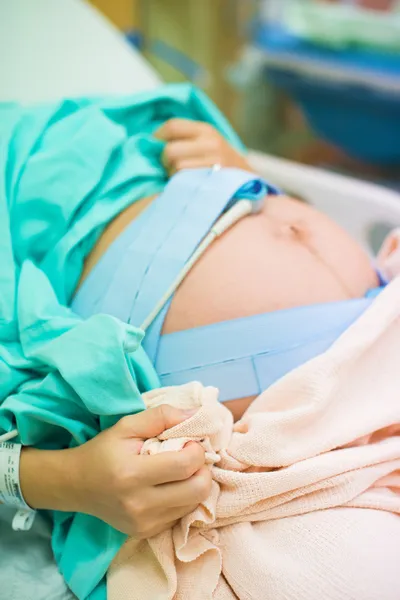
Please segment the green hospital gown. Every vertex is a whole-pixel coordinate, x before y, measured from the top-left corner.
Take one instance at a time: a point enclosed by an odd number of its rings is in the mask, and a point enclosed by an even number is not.
[[[143,410],[141,393],[158,385],[158,378],[141,345],[143,332],[110,316],[96,315],[84,322],[67,307],[81,275],[84,261],[108,222],[136,200],[159,192],[166,183],[166,175],[160,160],[163,144],[152,137],[152,133],[167,119],[178,117],[211,122],[233,144],[240,148],[240,141],[214,105],[198,90],[187,84],[164,87],[155,92],[108,100],[68,100],[52,105],[33,107],[0,104],[0,434],[17,427],[21,444],[47,449],[63,448],[83,443],[114,423],[123,415]],[[79,599],[106,598],[105,572],[124,540],[124,536],[96,518],[80,514],[54,513],[53,548],[58,565],[69,586]]]

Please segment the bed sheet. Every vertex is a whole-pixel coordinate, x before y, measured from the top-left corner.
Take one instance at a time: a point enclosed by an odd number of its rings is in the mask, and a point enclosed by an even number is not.
[[[75,596],[70,592],[58,570],[54,560],[51,545],[51,518],[44,513],[37,514],[31,531],[26,532],[22,531],[17,533],[12,530],[11,522],[16,510],[5,506],[0,506],[0,596],[0,600],[75,600]]]

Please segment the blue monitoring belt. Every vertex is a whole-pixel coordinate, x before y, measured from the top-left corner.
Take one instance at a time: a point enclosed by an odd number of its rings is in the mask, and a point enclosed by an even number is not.
[[[246,198],[257,202],[267,194],[277,194],[277,190],[249,172],[236,169],[224,169],[217,171],[200,169],[180,172],[171,179],[164,191],[130,224],[110,247],[85,281],[72,302],[72,309],[85,318],[97,313],[106,313],[137,326],[142,323],[180,272],[199,244],[221,214],[238,199]],[[327,349],[364,311],[372,301],[372,297],[303,307],[232,320],[161,336],[162,326],[169,307],[168,302],[147,330],[143,345],[154,364],[162,385],[176,385],[195,380],[220,388],[220,401],[258,394],[284,374]]]

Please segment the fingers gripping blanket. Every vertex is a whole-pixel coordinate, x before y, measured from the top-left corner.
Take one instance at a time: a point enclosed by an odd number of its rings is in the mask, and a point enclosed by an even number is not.
[[[400,590],[400,278],[396,278],[370,308],[327,352],[287,375],[258,397],[239,423],[233,425],[231,413],[217,401],[217,390],[195,383],[177,388],[167,388],[148,393],[144,398],[148,407],[166,403],[182,407],[200,407],[194,417],[167,431],[160,438],[145,441],[141,452],[147,454],[180,449],[191,439],[203,443],[213,477],[212,493],[207,500],[172,529],[146,541],[128,539],[111,565],[108,576],[108,596],[110,600],[230,600],[234,598],[260,600],[399,600]]]

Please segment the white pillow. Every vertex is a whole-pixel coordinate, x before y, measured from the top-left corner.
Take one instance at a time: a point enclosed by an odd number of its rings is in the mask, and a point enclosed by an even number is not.
[[[19,101],[25,103],[53,100],[66,97],[131,93],[156,88],[161,82],[159,76],[131,45],[124,39],[123,35],[94,8],[82,0],[12,0],[0,2],[0,95],[0,101]]]

